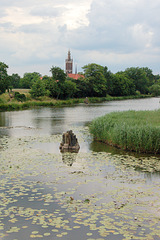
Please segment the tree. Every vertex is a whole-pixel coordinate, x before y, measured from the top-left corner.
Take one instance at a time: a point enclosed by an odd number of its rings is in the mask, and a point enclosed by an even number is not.
[[[75,93],[77,93],[77,89],[76,85],[77,87],[76,83],[75,83],[70,80],[66,80],[64,83],[64,99],[69,98],[71,98],[75,96]]]
[[[25,73],[23,77],[20,82],[21,88],[23,88],[27,89],[31,88],[33,83],[37,81],[41,76],[41,74],[36,72],[32,72],[34,73]]]
[[[9,88],[9,78],[7,72],[8,65],[4,64],[6,63],[0,62],[0,94],[4,93],[6,90],[7,89]]]
[[[154,96],[160,96],[160,84],[155,83],[155,84],[152,85],[149,89],[150,93]]]
[[[32,97],[34,98],[42,96],[44,96],[46,92],[45,87],[44,81],[40,78],[36,80],[33,84],[31,88],[31,91],[30,92]]]
[[[103,74],[104,70],[104,67],[94,63],[86,65],[82,68],[84,69],[84,73],[86,81],[88,86],[89,94],[90,97],[102,97],[106,95],[106,80]]]
[[[132,80],[128,78],[124,72],[120,72],[115,74],[112,76],[112,91],[111,95],[114,96],[126,96],[135,95],[135,87]]]
[[[126,75],[131,79],[132,79],[135,86],[135,89],[139,91],[140,91],[140,93],[144,94],[148,93],[149,79],[147,76],[146,70],[144,70],[143,68],[135,67],[137,68],[133,67],[130,67],[132,68],[127,68],[125,71]]]
[[[63,99],[64,97],[64,83],[66,79],[66,75],[62,69],[58,67],[52,67],[50,70],[51,74],[52,72],[52,76],[49,80],[49,82],[47,79],[47,84],[46,88],[49,90],[51,98],[52,97],[58,99]]]
[[[112,75],[111,71],[109,71],[107,66],[105,66],[103,70],[103,74],[106,80],[106,90],[109,95],[111,95],[113,91],[113,81],[112,83],[113,77],[113,73]]]
[[[11,78],[10,83],[10,85],[14,88],[20,88],[20,79],[21,79],[19,75],[17,74],[12,74],[10,80]]]
[[[60,83],[63,83],[66,79],[66,75],[62,69],[58,67],[53,67],[52,65],[52,69],[51,67],[50,71],[52,74],[53,79]]]

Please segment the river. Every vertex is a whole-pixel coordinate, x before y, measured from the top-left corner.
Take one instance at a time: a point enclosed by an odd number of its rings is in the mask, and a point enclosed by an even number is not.
[[[114,111],[139,110],[155,110],[160,108],[160,98],[148,98],[146,99],[128,100],[108,102],[87,105],[81,104],[69,107],[53,108],[40,108],[21,111],[4,112],[0,112],[0,234],[0,240],[28,240],[33,238],[47,240],[55,240],[59,239],[68,240],[126,240],[131,239],[160,240],[160,206],[159,202],[160,196],[160,160],[159,156],[139,155],[135,155],[124,152],[108,147],[104,144],[94,142],[88,131],[88,124],[95,118]],[[71,129],[73,130],[77,137],[80,145],[80,151],[77,153],[70,153],[62,154],[58,148],[62,138],[62,133]]]
[[[95,118],[106,114],[115,111],[140,110],[154,110],[160,108],[160,98],[147,98],[143,99],[114,101],[91,104],[87,105],[83,104],[79,104],[74,106],[69,107],[53,108],[41,108],[22,111],[0,112],[0,136],[4,135],[9,136],[14,136],[43,135],[61,134],[65,131],[69,129],[73,126],[84,126],[90,122]]]

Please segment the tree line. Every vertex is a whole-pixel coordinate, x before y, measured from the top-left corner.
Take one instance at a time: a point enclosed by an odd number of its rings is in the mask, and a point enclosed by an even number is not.
[[[151,69],[147,67],[140,68],[138,67],[132,67],[128,68],[124,71],[121,71],[116,73],[112,73],[106,66],[104,67],[95,63],[88,64],[83,67],[83,73],[80,73],[85,77],[81,77],[77,80],[68,77],[62,69],[53,65],[50,70],[51,74],[51,77],[46,75],[42,77],[40,73],[36,72],[30,73],[25,73],[22,78],[17,74],[8,75],[7,70],[9,66],[4,63],[0,61],[0,94],[4,93],[7,89],[9,91],[16,88],[29,89],[32,97],[35,98],[42,96],[47,96],[58,99],[76,98],[91,97],[106,97],[106,95],[115,96],[128,96],[140,94],[151,94],[154,96],[160,95],[160,75],[154,75]]]

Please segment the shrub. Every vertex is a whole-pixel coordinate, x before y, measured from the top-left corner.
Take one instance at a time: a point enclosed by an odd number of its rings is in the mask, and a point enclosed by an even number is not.
[[[24,102],[25,100],[26,102],[26,98],[25,94],[20,94],[19,92],[15,92],[14,98],[18,101]]]

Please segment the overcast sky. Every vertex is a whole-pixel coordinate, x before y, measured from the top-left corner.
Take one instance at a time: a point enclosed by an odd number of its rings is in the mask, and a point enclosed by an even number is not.
[[[124,70],[128,67],[147,67],[153,70],[153,74],[160,74],[160,0],[65,0],[1,0],[0,9],[0,62],[6,63],[9,67],[8,74],[17,73],[22,76],[26,72],[38,72],[44,75],[50,75],[50,69],[53,65],[64,69],[66,56],[69,48],[74,61],[78,66],[78,71],[81,71],[81,67],[89,63],[96,63],[107,67],[113,73]]]

